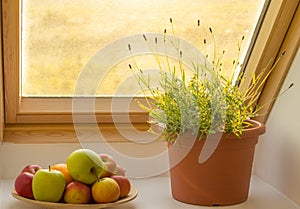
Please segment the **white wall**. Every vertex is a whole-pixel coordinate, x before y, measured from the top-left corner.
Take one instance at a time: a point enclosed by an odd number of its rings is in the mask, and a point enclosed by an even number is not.
[[[145,143],[139,144],[141,143],[119,142],[107,144],[102,142],[100,143],[87,143],[83,144],[77,143],[37,144],[21,144],[3,143],[0,147],[0,166],[0,171],[3,179],[10,179],[15,178],[20,171],[28,164],[37,164],[43,167],[47,167],[54,164],[64,162],[70,153],[75,150],[81,148],[88,148],[93,150],[98,153],[107,153],[114,157],[117,162],[126,169],[126,174],[130,177],[145,177],[154,176],[159,174],[163,174],[168,171],[168,161],[166,149],[168,147],[162,142]]]
[[[299,49],[284,84],[283,89],[287,88],[292,82],[295,85],[291,89],[278,99],[274,107],[266,124],[267,130],[266,134],[262,136],[256,150],[256,157],[254,167],[254,173],[283,193],[298,204],[300,205],[300,120],[300,58],[300,51]]]
[[[3,153],[2,149],[2,145],[0,143],[0,182],[1,182],[2,176],[3,166],[2,159]],[[1,183],[0,184],[1,187]]]

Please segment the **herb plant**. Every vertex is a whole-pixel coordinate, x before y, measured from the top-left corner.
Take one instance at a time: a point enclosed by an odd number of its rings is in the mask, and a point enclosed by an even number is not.
[[[162,128],[164,139],[171,143],[180,135],[188,131],[202,139],[207,135],[222,131],[225,133],[232,133],[239,137],[243,134],[243,130],[252,125],[249,120],[259,114],[261,107],[256,107],[256,102],[260,95],[261,89],[279,60],[279,58],[270,69],[269,65],[258,75],[253,74],[251,84],[247,89],[241,90],[239,85],[243,83],[245,79],[243,75],[239,74],[241,65],[237,57],[232,64],[233,72],[231,76],[227,76],[222,75],[222,57],[226,51],[222,51],[219,57],[216,56],[217,52],[215,47],[212,60],[209,60],[209,56],[205,54],[205,60],[201,64],[197,59],[193,64],[193,72],[191,78],[187,78],[185,66],[182,61],[183,52],[180,48],[180,40],[174,36],[170,39],[167,39],[167,33],[164,29],[164,42],[170,41],[177,51],[178,55],[177,60],[179,65],[173,66],[170,62],[166,51],[165,58],[167,63],[167,69],[163,69],[160,59],[156,58],[159,67],[160,75],[159,87],[151,87],[151,75],[145,74],[132,56],[133,64],[129,64],[130,70],[138,69],[138,73],[135,73],[136,79],[143,91],[146,92],[147,104],[143,104],[139,102],[140,107],[149,112],[150,118],[149,123],[157,125]],[[240,51],[244,36],[238,43],[238,54]],[[209,31],[214,41],[213,31],[210,27]],[[146,42],[148,41],[147,37],[143,35]],[[206,38],[202,43],[206,45]],[[131,51],[131,46],[129,43],[129,51]],[[170,19],[171,24],[173,29],[172,19]],[[152,56],[157,56],[154,52]],[[200,27],[199,20],[198,27]]]

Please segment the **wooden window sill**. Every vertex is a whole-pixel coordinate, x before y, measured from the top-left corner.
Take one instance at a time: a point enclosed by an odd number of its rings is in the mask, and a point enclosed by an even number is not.
[[[19,144],[35,144],[58,143],[79,143],[78,134],[80,134],[80,142],[86,142],[84,143],[93,142],[126,142],[128,141],[127,137],[122,135],[132,134],[131,135],[134,139],[135,134],[134,130],[145,132],[149,129],[149,124],[136,124],[132,125],[126,124],[118,124],[117,127],[112,124],[104,124],[98,125],[98,130],[92,127],[88,124],[81,124],[79,130],[71,124],[30,124],[26,125],[6,125],[4,131],[4,142],[7,142]],[[99,131],[101,131],[101,138],[99,138]],[[75,132],[79,131],[79,133]]]

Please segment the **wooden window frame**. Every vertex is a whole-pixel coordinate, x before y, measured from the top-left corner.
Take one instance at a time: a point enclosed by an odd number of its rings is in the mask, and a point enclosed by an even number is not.
[[[3,20],[3,40],[4,44],[3,48],[4,54],[4,76],[7,81],[5,84],[5,106],[10,107],[5,109],[5,120],[6,124],[56,123],[72,123],[72,98],[50,98],[20,97],[20,77],[19,70],[21,66],[20,62],[21,58],[20,50],[21,48],[21,40],[19,36],[20,32],[20,19],[19,15],[21,12],[20,0],[10,0],[8,1],[2,0]],[[101,103],[101,109],[96,110],[96,116],[99,123],[113,123],[111,112],[111,99],[107,97],[105,98],[99,98],[95,99],[95,103]],[[132,103],[129,112],[131,119],[133,123],[145,123],[147,114],[139,108],[136,104]],[[121,105],[125,105],[131,100],[136,98],[124,98],[114,98]],[[119,119],[115,119],[120,123],[124,122],[123,118],[127,116],[128,112],[117,112]]]
[[[276,100],[273,100],[273,98],[277,98],[281,89],[283,83],[293,62],[300,45],[300,29],[299,24],[300,26],[300,4],[298,0],[298,5],[295,4],[295,7],[290,7],[286,4],[287,10],[284,10],[289,20],[291,17],[291,21],[285,23],[287,29],[283,39],[276,47],[278,50],[277,59],[285,50],[285,54],[278,64],[275,70],[270,76],[265,85],[263,89],[260,97],[257,103],[259,107],[260,106],[264,106],[261,111],[265,113],[256,118],[255,119],[264,123],[266,122],[272,109],[273,105]],[[280,20],[278,20],[278,24],[281,24]],[[276,36],[272,38],[276,40]],[[267,102],[272,101],[271,104]],[[267,103],[269,105],[262,105]],[[278,27],[277,30],[281,30]],[[281,15],[285,15],[284,13]]]
[[[3,141],[4,129],[4,100],[3,77],[3,69],[2,54],[2,50],[0,50],[0,58],[1,56],[0,63],[0,143],[4,142]],[[2,28],[0,28],[0,39],[2,40]],[[2,22],[2,13],[0,9],[0,22]],[[0,49],[2,49],[2,41],[0,43]]]
[[[5,106],[4,111],[5,117],[4,140],[19,143],[73,142],[77,142],[76,135],[72,122],[72,102],[70,98],[21,98],[19,93],[20,89],[19,71],[20,65],[20,49],[21,42],[19,37],[20,27],[19,13],[20,15],[20,5],[19,0],[2,0],[2,31],[3,53],[4,98]],[[271,58],[277,57],[283,49],[287,51],[287,55],[284,61],[280,63],[280,73],[276,76],[272,76],[272,81],[278,84],[277,90],[268,87],[268,83],[262,93],[262,97],[257,101],[260,103],[266,100],[266,95],[276,96],[276,95],[293,59],[298,44],[299,48],[299,37],[296,45],[286,43],[294,41],[293,34],[297,33],[294,22],[299,23],[298,10],[299,0],[274,0],[270,2],[269,8],[257,37],[245,70],[246,78],[252,78],[246,74],[260,71]],[[114,127],[110,108],[111,98],[99,98],[95,102],[101,102],[104,108],[96,113],[97,120],[102,127],[104,132],[114,133],[109,136],[107,141],[124,141],[125,139],[118,135],[117,131]],[[129,114],[132,121],[139,129],[143,130],[148,127],[146,123],[147,114],[135,105],[133,105]],[[119,123],[123,123],[122,118],[127,116],[128,112],[118,112]],[[121,102],[129,102],[124,98],[119,98]],[[265,115],[260,121],[265,122],[267,118]],[[250,80],[246,80],[245,85],[249,84]],[[272,105],[265,108],[271,109]],[[126,123],[123,128],[126,129]],[[291,36],[293,38],[286,38]],[[292,33],[292,35],[287,34]],[[109,139],[115,137],[114,139]]]

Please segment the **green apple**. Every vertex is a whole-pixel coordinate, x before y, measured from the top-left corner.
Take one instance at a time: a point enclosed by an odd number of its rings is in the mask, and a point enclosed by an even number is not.
[[[33,195],[35,200],[53,202],[58,202],[62,197],[66,185],[66,181],[64,176],[62,172],[55,170],[51,170],[49,165],[49,169],[41,169],[36,172],[33,178],[32,183],[32,187]]]
[[[68,157],[66,161],[67,167],[71,176],[76,180],[83,183],[88,184],[92,184],[98,180],[101,176],[104,171],[104,164],[102,160],[100,158],[97,153],[89,149],[78,149],[71,153]]]

